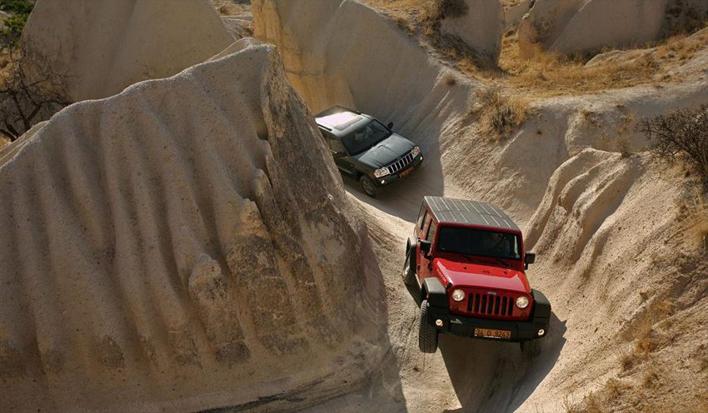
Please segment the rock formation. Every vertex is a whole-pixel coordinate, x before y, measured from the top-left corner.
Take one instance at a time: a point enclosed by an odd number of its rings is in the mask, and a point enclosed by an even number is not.
[[[482,60],[496,63],[499,57],[501,44],[501,38],[505,23],[504,16],[504,11],[499,1],[477,0],[458,1],[465,6],[458,10],[459,15],[445,16],[441,22],[441,29],[443,33],[459,37],[463,42],[479,55]]]
[[[62,80],[67,98],[71,101],[101,98],[115,94],[132,84],[143,80],[170,76],[189,66],[203,61],[222,50],[232,42],[232,38],[224,27],[212,5],[206,0],[182,1],[178,3],[171,0],[74,0],[70,1],[38,0],[23,32],[22,45],[31,61]]]
[[[372,322],[382,307],[377,267],[367,265],[369,249],[362,241],[363,228],[349,217],[339,175],[308,112],[286,81],[275,47],[242,42],[231,49],[238,51],[191,68],[173,77],[139,83],[108,99],[75,103],[31,131],[30,135],[0,154],[0,329],[0,410],[34,409],[151,410],[165,409],[194,410],[233,404],[276,402],[293,390],[332,394],[345,376],[352,384],[376,361],[376,345],[383,323]]]
[[[705,2],[674,0],[643,1],[639,0],[536,0],[519,25],[519,44],[522,56],[531,56],[536,47],[567,54],[596,52],[604,48],[620,48],[640,45],[658,39],[667,34],[668,26],[677,15],[690,10],[690,14],[705,15],[708,10],[708,6]]]

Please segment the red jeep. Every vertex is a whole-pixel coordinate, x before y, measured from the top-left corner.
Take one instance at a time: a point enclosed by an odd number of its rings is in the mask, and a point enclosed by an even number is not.
[[[408,240],[403,275],[405,284],[420,287],[421,313],[419,328],[419,347],[422,352],[433,353],[437,350],[439,332],[461,336],[519,342],[524,352],[538,353],[537,340],[547,335],[551,310],[550,303],[541,292],[531,289],[524,271],[535,260],[535,255],[524,251],[522,232],[502,210],[487,203],[465,200],[427,196],[423,201],[412,238]]]

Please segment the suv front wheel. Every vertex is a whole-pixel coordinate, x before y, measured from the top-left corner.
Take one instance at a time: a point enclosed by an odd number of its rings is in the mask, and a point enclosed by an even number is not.
[[[366,175],[362,175],[359,180],[362,189],[367,195],[371,197],[375,197],[377,192],[377,189],[375,184],[373,180]]]
[[[436,353],[438,346],[438,330],[428,322],[428,316],[429,304],[427,299],[422,301],[421,306],[419,329],[419,348],[422,353]]]

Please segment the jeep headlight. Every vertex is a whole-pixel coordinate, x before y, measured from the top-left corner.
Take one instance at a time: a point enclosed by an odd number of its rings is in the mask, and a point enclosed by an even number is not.
[[[519,296],[516,300],[516,306],[521,309],[525,309],[529,305],[529,301],[527,297],[525,296]]]
[[[387,167],[383,167],[383,168],[376,169],[373,174],[377,178],[381,178],[390,174],[390,173]]]
[[[457,302],[458,302],[462,301],[465,297],[465,294],[463,290],[459,289],[455,289],[452,293],[452,299]]]
[[[420,155],[421,151],[419,147],[417,146],[415,146],[411,151],[410,153],[414,158]]]

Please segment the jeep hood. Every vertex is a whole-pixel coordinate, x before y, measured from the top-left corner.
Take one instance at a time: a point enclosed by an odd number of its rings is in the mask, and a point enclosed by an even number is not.
[[[379,168],[388,165],[408,152],[415,146],[411,141],[397,134],[393,133],[392,135],[377,144],[366,151],[354,156],[359,161],[373,168]]]
[[[470,260],[466,259],[462,261],[454,261],[442,258],[436,258],[433,264],[444,278],[448,279],[454,287],[477,287],[504,290],[530,294],[531,290],[527,279],[524,273],[511,268],[506,268],[499,266],[488,265]]]

